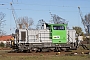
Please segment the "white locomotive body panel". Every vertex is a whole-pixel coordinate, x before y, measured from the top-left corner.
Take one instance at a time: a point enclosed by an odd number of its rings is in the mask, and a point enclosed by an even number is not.
[[[50,34],[50,30],[46,29],[36,30],[29,30],[23,29],[19,29],[19,43],[52,43],[52,39],[49,38],[51,38]],[[69,43],[74,42],[72,43],[76,42],[75,37],[75,35],[76,31],[74,30],[69,29],[68,31],[67,29],[67,40]],[[21,32],[25,32],[25,34],[26,36],[24,41],[22,41],[21,36]]]
[[[50,31],[46,29],[40,30],[31,30],[19,29],[19,43],[43,43],[47,42],[48,43],[52,43],[52,40],[50,38]],[[22,41],[21,36],[21,32],[26,32],[26,36],[24,41]]]
[[[70,43],[75,43],[76,41],[75,37],[76,39],[75,34],[76,36],[76,31],[72,29],[68,29],[70,30],[67,30],[67,35],[69,44]]]

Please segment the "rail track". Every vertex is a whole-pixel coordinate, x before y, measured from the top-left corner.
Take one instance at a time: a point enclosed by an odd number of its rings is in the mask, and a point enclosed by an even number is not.
[[[1,51],[0,54],[1,55],[14,56],[35,56],[33,55],[38,56],[46,55],[44,56],[48,55],[46,56],[57,55],[61,55],[59,56],[64,55],[62,56],[67,55],[76,55],[74,54],[78,55],[85,54],[90,54],[90,50],[79,50],[67,51],[56,52],[52,51],[48,52],[43,51],[45,52],[30,52],[32,53],[26,52],[28,53],[24,52],[15,52],[10,49],[7,50],[6,48],[0,50]]]
[[[37,55],[35,56],[39,55],[37,56],[44,55],[58,55],[62,56],[63,54],[63,56],[68,55],[80,55],[85,54],[89,55],[90,54],[90,50],[80,51],[76,51],[78,50],[74,51],[68,51],[64,52],[66,51],[58,52],[52,52],[54,51],[48,52],[36,52],[38,53],[34,52],[30,53],[18,52],[10,52],[6,54],[9,56],[30,56]]]

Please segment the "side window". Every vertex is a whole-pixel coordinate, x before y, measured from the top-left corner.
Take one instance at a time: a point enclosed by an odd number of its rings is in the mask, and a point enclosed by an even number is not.
[[[26,32],[23,32],[22,30],[21,35],[21,40],[24,41],[26,40]]]

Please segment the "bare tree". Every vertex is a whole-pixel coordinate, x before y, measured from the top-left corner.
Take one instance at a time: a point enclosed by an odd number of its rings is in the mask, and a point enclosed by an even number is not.
[[[62,18],[55,14],[51,14],[50,12],[52,18],[52,22],[56,24],[63,24],[61,23],[67,24],[66,20]]]
[[[5,14],[1,12],[0,13],[0,35],[4,35],[6,33],[2,30],[3,26],[4,21],[5,23],[4,17],[5,19]]]
[[[86,15],[85,16],[85,20],[89,25],[90,23],[90,13]]]
[[[90,34],[90,13],[84,16],[85,20],[84,18],[84,25],[85,23],[87,33]]]
[[[32,18],[28,18],[27,16],[25,17],[21,17],[17,19],[17,23],[18,23],[20,29],[25,28],[23,29],[27,28],[25,29],[30,29],[34,22]]]

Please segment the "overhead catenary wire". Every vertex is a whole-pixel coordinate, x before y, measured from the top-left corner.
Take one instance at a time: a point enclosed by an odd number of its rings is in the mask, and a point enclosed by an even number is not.
[[[19,5],[23,5],[36,6],[42,6],[55,7],[59,7],[72,8],[77,8],[79,6],[71,6],[59,5],[51,5],[39,4],[32,4],[22,3],[18,3],[18,6]],[[80,6],[82,8],[90,8],[90,7]],[[13,3],[16,4],[17,4],[17,3]]]
[[[43,10],[39,9],[41,10],[35,9],[19,9],[15,8],[14,10],[25,10],[36,11],[53,11],[64,12],[79,12],[77,11],[64,11],[54,10],[50,9],[52,10],[48,9],[47,10]],[[0,9],[4,9],[5,11],[5,9],[9,10],[13,10],[10,8],[0,8]]]
[[[15,3],[12,4],[16,4],[20,6],[20,5],[24,5],[35,6],[47,6],[47,7],[49,6],[54,7],[52,6],[56,7],[69,8],[77,8],[78,6],[67,6],[61,5],[63,6],[55,5],[51,5],[39,4],[33,4],[21,3],[18,2],[18,3],[19,4]],[[21,8],[17,9],[18,8],[14,9],[15,10],[25,10],[38,11],[49,11],[49,10],[53,11],[57,11],[59,10],[55,10],[49,9],[45,10],[41,10],[40,8],[40,10],[36,9],[33,9],[29,8],[31,9],[27,8],[29,9],[23,8],[25,9]],[[79,12],[77,11],[59,11],[60,12]],[[10,8],[0,8],[1,9],[5,9],[12,10]],[[82,8],[90,8],[90,7],[88,7],[80,6]],[[4,5],[6,4],[1,4]],[[14,0],[12,0],[12,1],[13,1]],[[10,3],[9,2],[9,4],[10,4]]]
[[[71,10],[67,11],[68,10],[64,11],[56,10],[49,9],[45,10],[37,9],[25,8],[16,8],[13,10],[24,10],[37,11],[50,11],[48,10],[52,11],[65,12],[79,12],[77,11],[69,11]],[[56,7],[69,8],[77,8],[77,6],[60,6],[54,5],[50,5],[38,4],[30,4],[22,3],[18,3],[18,5],[24,4],[23,5],[36,6],[52,6]],[[1,9],[6,9],[11,10],[11,8],[0,8]],[[88,7],[81,7],[84,8],[90,8]],[[82,12],[84,13],[85,12],[86,14],[86,11]],[[17,3],[12,3],[15,4]],[[10,3],[9,2],[9,4],[10,4]],[[5,4],[4,3],[4,5],[5,5]]]
[[[72,8],[77,8],[79,6],[71,6],[59,5],[53,5],[41,4],[33,4],[23,3],[19,3],[18,0],[17,1],[17,3],[14,3],[12,0],[13,4],[21,5],[25,5],[34,6],[47,6],[51,7],[49,6],[54,7],[59,7]],[[90,7],[80,6],[82,8],[90,8]],[[6,5],[4,3],[0,5]],[[11,3],[6,2],[9,4]]]

